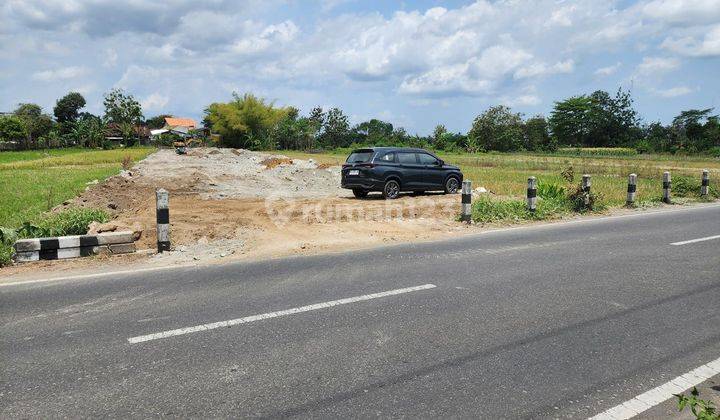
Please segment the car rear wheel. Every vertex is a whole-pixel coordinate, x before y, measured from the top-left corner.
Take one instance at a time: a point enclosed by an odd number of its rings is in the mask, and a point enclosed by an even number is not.
[[[352,190],[355,197],[358,198],[363,198],[367,196],[368,195],[368,191],[363,189],[357,189],[357,188]]]
[[[400,184],[395,180],[388,180],[385,184],[383,191],[383,197],[386,199],[394,199],[398,197],[400,192]]]
[[[459,188],[459,183],[458,179],[454,177],[451,177],[446,180],[445,187],[445,193],[448,194],[453,194],[457,192]]]

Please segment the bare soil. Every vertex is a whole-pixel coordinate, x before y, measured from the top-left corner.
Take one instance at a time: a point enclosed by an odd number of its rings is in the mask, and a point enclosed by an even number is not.
[[[421,196],[406,195],[396,200],[385,201],[378,195],[359,200],[353,197],[351,192],[340,188],[340,167],[318,166],[313,160],[290,159],[284,156],[233,149],[192,148],[187,155],[178,155],[172,150],[160,150],[137,164],[130,170],[88,187],[84,193],[55,210],[74,206],[106,209],[113,217],[108,229],[131,229],[141,233],[137,249],[154,249],[156,245],[155,218],[155,190],[161,187],[169,191],[172,251],[158,255],[148,252],[138,256],[119,258],[115,261],[123,264],[154,263],[165,264],[222,261],[241,258],[262,258],[355,249],[398,242],[436,239],[468,231],[467,227],[454,220],[460,205],[459,195],[430,194]],[[92,261],[108,263],[104,259],[91,258],[84,261],[73,260],[27,264],[3,269],[4,274],[54,267],[83,267]]]

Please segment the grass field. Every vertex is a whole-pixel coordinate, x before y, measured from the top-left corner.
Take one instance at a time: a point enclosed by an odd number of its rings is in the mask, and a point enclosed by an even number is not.
[[[536,155],[524,153],[502,154],[455,154],[437,153],[440,157],[449,163],[459,165],[466,178],[473,182],[473,187],[481,186],[500,196],[521,199],[525,197],[528,176],[536,176],[540,183],[553,183],[565,186],[567,183],[560,173],[571,167],[575,175],[574,183],[578,185],[583,174],[592,174],[592,189],[601,195],[601,201],[606,207],[621,206],[625,204],[627,185],[627,176],[631,173],[638,174],[637,203],[647,203],[656,201],[662,196],[662,173],[668,169],[674,178],[689,177],[692,182],[696,182],[698,194],[702,169],[709,169],[712,183],[715,191],[720,180],[720,160],[709,157],[691,156],[647,155],[623,156],[559,156],[546,154]],[[339,164],[345,160],[348,151],[318,154],[287,151],[277,152],[293,157],[305,159],[311,158],[321,163]]]
[[[85,189],[86,183],[96,179],[100,181],[119,172],[123,158],[128,155],[134,161],[140,160],[156,149],[152,148],[130,148],[110,150],[64,149],[42,151],[0,152],[0,184],[2,188],[0,195],[0,226],[16,227],[26,221],[32,221],[44,212],[66,200],[74,197]]]

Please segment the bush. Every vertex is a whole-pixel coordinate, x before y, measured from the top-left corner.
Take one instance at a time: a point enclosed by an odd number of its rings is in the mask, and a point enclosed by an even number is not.
[[[708,150],[709,155],[714,157],[716,158],[720,158],[720,146],[716,146],[711,148]]]
[[[538,200],[536,211],[532,212],[527,209],[527,205],[525,200],[497,200],[486,196],[482,196],[473,204],[472,211],[472,219],[477,223],[508,222],[516,222],[526,220],[543,220],[557,217],[569,211],[568,203],[565,197],[542,199]]]
[[[557,184],[547,183],[541,181],[538,182],[537,191],[538,197],[547,200],[556,200],[561,201],[565,199],[566,195],[565,188]]]
[[[700,178],[695,179],[691,177],[685,176],[677,176],[672,179],[672,195],[679,197],[700,197],[700,192],[701,182]]]
[[[582,213],[589,211],[595,211],[600,210],[605,207],[600,205],[601,196],[591,190],[590,192],[584,190],[581,185],[578,185],[569,192],[567,197],[573,210]]]

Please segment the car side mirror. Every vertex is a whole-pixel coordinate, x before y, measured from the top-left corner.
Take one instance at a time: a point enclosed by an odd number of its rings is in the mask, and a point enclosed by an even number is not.
[[[438,160],[436,164],[439,166],[442,166],[446,163],[443,160],[439,159]]]

